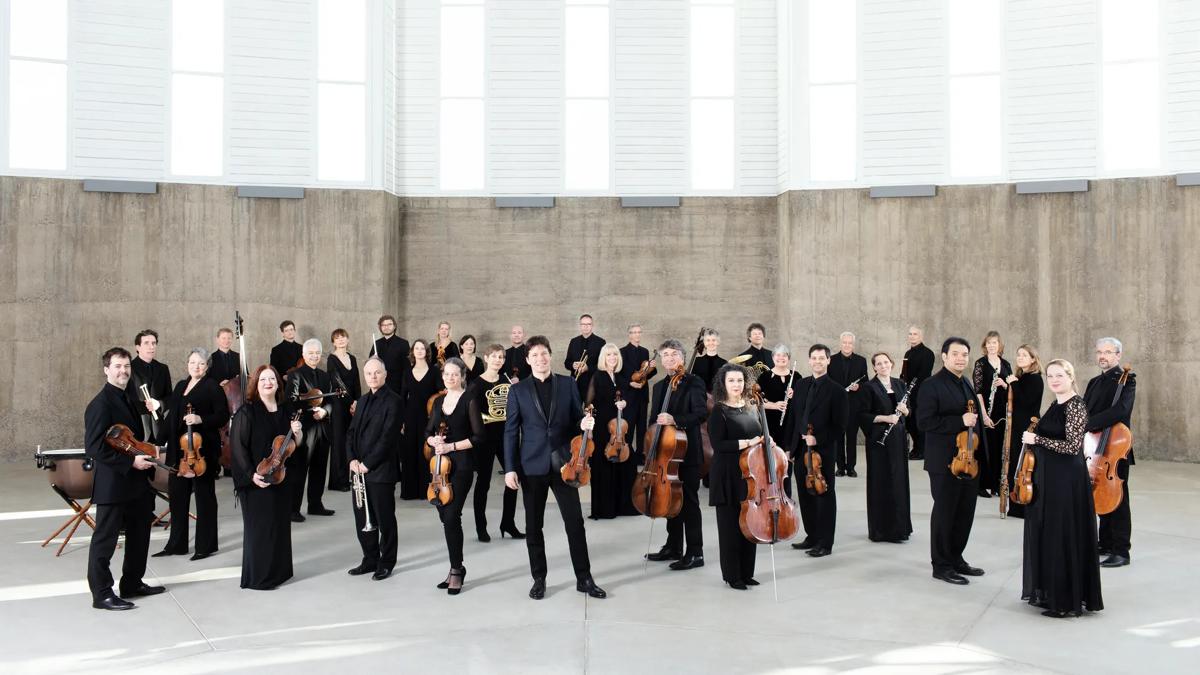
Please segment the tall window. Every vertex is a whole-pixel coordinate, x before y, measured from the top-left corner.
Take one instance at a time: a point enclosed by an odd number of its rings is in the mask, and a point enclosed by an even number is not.
[[[443,0],[440,17],[440,185],[442,190],[451,191],[483,190],[485,186],[484,96],[485,92],[485,11],[483,0]]]
[[[323,181],[362,182],[366,180],[367,108],[367,33],[366,0],[318,0],[318,40],[317,77],[318,99],[317,130],[317,178]]]
[[[950,0],[948,28],[949,34],[949,156],[950,174],[955,178],[998,177],[1002,172],[1002,85],[1001,74],[1003,57],[1002,40],[1002,3],[998,0]]]
[[[690,19],[691,69],[691,143],[691,185],[693,190],[732,190],[735,185],[735,34],[736,18],[733,0],[692,0]]]
[[[1162,163],[1160,120],[1159,1],[1155,0],[1101,0],[1102,55],[1101,152],[1103,168],[1108,171],[1157,169]]]
[[[852,0],[810,0],[808,17],[809,73],[809,175],[811,181],[851,181],[857,176],[857,50],[856,2]]]
[[[222,0],[172,0],[171,152],[170,165],[172,174],[182,176],[220,176],[224,174],[224,114],[224,9]]]
[[[607,0],[566,0],[565,18],[564,65],[565,92],[564,113],[564,185],[568,191],[604,191],[610,186],[610,14]]]
[[[11,0],[9,46],[9,163],[10,168],[61,171],[67,168],[68,105],[67,82],[67,0]]]

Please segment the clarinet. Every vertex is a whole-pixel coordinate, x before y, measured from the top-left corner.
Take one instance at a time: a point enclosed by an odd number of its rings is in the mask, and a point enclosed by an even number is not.
[[[906,392],[897,405],[898,408],[901,405],[906,405],[910,395],[915,387],[920,378],[915,378],[912,383],[910,383]],[[889,425],[877,443],[884,446],[887,438],[895,427],[900,424],[904,416],[901,414],[901,420]]]

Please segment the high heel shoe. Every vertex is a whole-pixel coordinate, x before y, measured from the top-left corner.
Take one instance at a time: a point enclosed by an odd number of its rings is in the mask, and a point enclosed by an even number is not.
[[[501,536],[503,539],[506,535],[518,540],[526,538],[526,535],[518,530],[514,524],[500,525]]]
[[[459,594],[465,581],[466,572],[465,565],[464,567],[457,569],[452,568],[448,578],[450,582],[447,592],[450,595],[455,595]],[[457,581],[457,586],[455,585],[455,581]]]
[[[448,575],[445,580],[437,584],[436,588],[443,590],[448,589],[449,585],[450,577],[453,572],[453,567]]]

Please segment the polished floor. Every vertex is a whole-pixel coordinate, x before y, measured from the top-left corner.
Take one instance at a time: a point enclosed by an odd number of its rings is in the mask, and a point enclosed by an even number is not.
[[[838,480],[838,531],[834,555],[814,560],[783,545],[773,552],[778,581],[776,599],[770,548],[760,547],[757,577],[764,585],[741,593],[720,582],[713,511],[705,507],[708,566],[683,573],[641,562],[649,534],[656,549],[664,537],[663,522],[634,518],[586,522],[595,578],[609,593],[607,600],[591,600],[575,591],[561,522],[553,505],[548,508],[549,592],[543,602],[528,600],[529,575],[524,544],[497,537],[499,475],[492,490],[492,543],[476,542],[471,516],[465,516],[467,587],[455,598],[433,588],[448,568],[439,522],[433,509],[422,501],[399,504],[400,549],[396,575],[382,582],[345,574],[359,559],[347,494],[335,493],[326,501],[338,514],[293,526],[296,578],[272,593],[239,590],[241,523],[227,478],[220,481],[220,553],[194,563],[185,557],[151,558],[147,582],[166,584],[169,593],[139,600],[135,611],[116,613],[91,609],[85,578],[88,531],[81,530],[61,558],[39,544],[67,514],[31,460],[0,466],[0,671],[7,673],[120,672],[366,672],[521,673],[777,673],[1196,672],[1200,663],[1200,531],[1200,466],[1142,461],[1133,474],[1134,564],[1103,572],[1105,611],[1075,619],[1050,620],[1019,600],[1022,520],[998,518],[996,500],[980,500],[967,560],[988,572],[964,588],[932,580],[928,563],[928,481],[912,462],[914,535],[908,544],[874,544],[865,537],[864,478]],[[167,534],[156,530],[150,550],[159,551]]]

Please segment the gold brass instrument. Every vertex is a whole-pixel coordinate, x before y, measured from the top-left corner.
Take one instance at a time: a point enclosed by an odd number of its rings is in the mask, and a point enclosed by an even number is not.
[[[582,354],[582,355],[578,361],[581,365],[575,368],[574,376],[574,380],[577,382],[582,373],[582,367],[586,366],[586,362],[588,355],[586,348]]]
[[[354,504],[356,508],[364,509],[365,523],[361,531],[365,533],[372,532],[376,529],[371,520],[366,489],[365,477],[360,473],[355,471],[351,471],[351,476],[352,488],[354,495]]]

